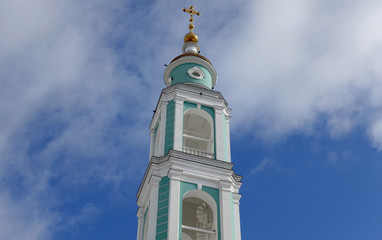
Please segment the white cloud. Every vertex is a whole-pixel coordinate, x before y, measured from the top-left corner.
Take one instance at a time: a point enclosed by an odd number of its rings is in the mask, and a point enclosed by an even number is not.
[[[74,223],[65,226],[70,229],[76,223],[81,224],[85,218],[95,218],[94,210],[96,206],[91,207],[85,202],[83,213],[78,216],[68,216],[59,209],[69,201],[66,191],[69,187],[71,194],[82,193],[90,187],[114,189],[116,195],[126,191],[126,182],[136,182],[137,176],[141,177],[143,169],[147,162],[149,144],[147,125],[158,94],[150,94],[155,89],[147,83],[151,81],[152,70],[144,66],[140,66],[144,71],[134,68],[151,60],[137,55],[137,40],[132,32],[139,34],[140,25],[136,26],[134,15],[126,16],[124,12],[130,3],[125,1],[93,1],[89,3],[81,3],[77,1],[69,1],[58,3],[44,0],[30,1],[0,1],[0,95],[0,184],[0,239],[51,239],[64,221]],[[135,190],[135,185],[127,184],[128,188]],[[118,48],[119,41],[126,41]],[[123,16],[126,22],[120,21]],[[131,54],[123,55],[124,51]]]
[[[369,135],[371,139],[373,146],[380,150],[382,149],[382,119],[378,119],[371,124],[369,130]]]
[[[271,164],[272,164],[274,163],[267,158],[264,158],[256,167],[251,170],[251,174],[253,175],[258,173],[263,170],[264,170],[265,167]]]
[[[243,130],[252,132],[256,136],[263,139],[274,140],[299,132],[311,134],[321,127],[326,126],[333,136],[337,137],[352,131],[356,125],[367,129],[375,114],[381,113],[382,99],[382,72],[381,68],[382,34],[378,29],[382,29],[382,3],[378,1],[304,1],[255,1],[247,4],[247,11],[241,11],[245,17],[233,19],[234,24],[228,25],[210,41],[208,47],[216,58],[214,62],[220,76],[217,88],[222,89],[233,110],[233,133]],[[230,38],[222,38],[229,34]]]

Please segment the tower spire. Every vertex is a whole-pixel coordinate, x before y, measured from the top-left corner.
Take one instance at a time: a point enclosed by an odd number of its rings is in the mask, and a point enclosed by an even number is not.
[[[194,19],[193,18],[194,15],[200,16],[200,12],[195,10],[193,6],[192,5],[188,8],[183,8],[183,12],[185,12],[189,14],[190,15],[189,22],[190,22],[188,27],[190,31],[184,36],[184,44],[182,49],[184,53],[188,52],[199,53],[199,48],[198,44],[197,44],[199,40],[197,35],[193,32],[193,30],[195,27],[193,23]]]
[[[191,5],[188,9],[184,8],[183,7],[183,12],[190,14],[190,16],[189,23],[190,21],[189,28],[190,32],[185,35],[184,40],[185,43],[189,42],[193,42],[198,43],[198,36],[194,33],[193,32],[194,27],[195,27],[193,23],[194,20],[193,17],[195,15],[199,16],[200,14],[200,12],[195,10],[193,6]]]

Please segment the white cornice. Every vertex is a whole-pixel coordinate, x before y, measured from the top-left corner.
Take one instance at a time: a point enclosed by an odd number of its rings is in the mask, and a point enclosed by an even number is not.
[[[217,187],[217,188],[221,187],[227,190],[238,193],[241,183],[236,180],[234,176],[236,176],[233,170],[232,171],[233,164],[228,162],[211,159],[185,153],[173,150],[170,150],[168,154],[162,157],[152,157],[137,194],[137,202],[138,206],[144,206],[148,198],[151,186],[150,182],[151,176],[160,177],[168,176],[173,179],[187,181],[193,180],[196,182],[202,183],[204,186]]]

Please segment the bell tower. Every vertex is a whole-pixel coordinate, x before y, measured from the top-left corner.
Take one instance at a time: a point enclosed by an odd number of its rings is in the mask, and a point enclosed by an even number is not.
[[[203,240],[241,240],[239,206],[240,196],[239,192],[242,177],[234,173],[231,161],[230,142],[230,110],[227,103],[221,94],[213,89],[217,81],[217,73],[210,61],[199,53],[198,37],[194,32],[193,16],[201,14],[192,7],[182,10],[190,15],[189,31],[184,37],[183,53],[172,60],[165,70],[164,75],[164,82],[166,86],[162,91],[154,112],[150,128],[151,145],[150,150],[150,160],[137,194],[138,215],[138,227],[137,240]]]

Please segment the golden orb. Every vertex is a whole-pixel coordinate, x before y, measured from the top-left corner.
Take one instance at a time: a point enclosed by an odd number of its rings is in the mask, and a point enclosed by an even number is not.
[[[195,33],[191,32],[187,33],[184,37],[184,43],[191,42],[198,43],[198,37]]]

